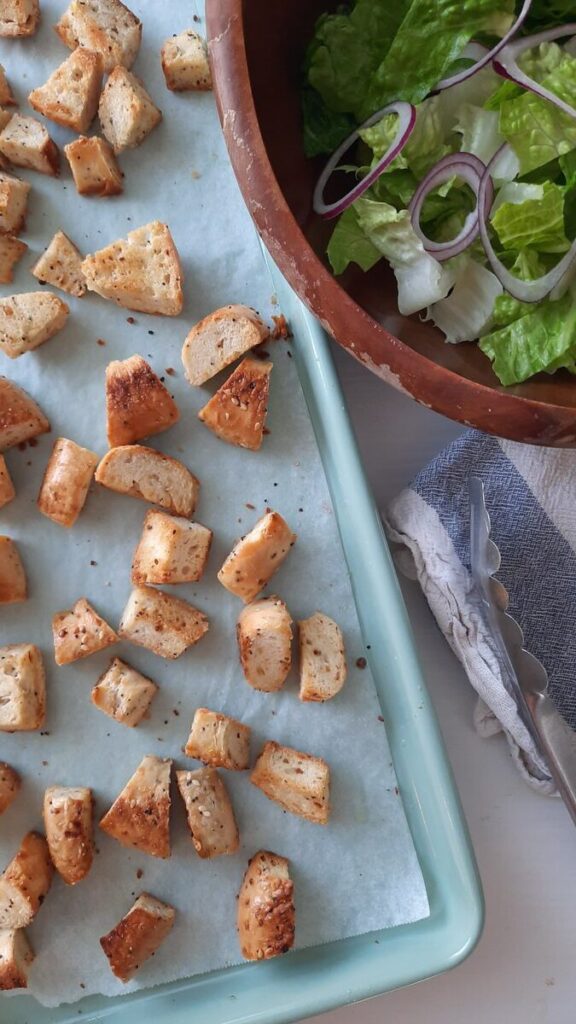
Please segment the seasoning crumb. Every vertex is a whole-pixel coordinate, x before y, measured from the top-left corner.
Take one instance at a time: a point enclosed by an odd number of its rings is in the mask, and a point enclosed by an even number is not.
[[[100,338],[98,339],[97,340],[97,344],[102,347],[105,346],[106,346],[106,341]]]
[[[132,325],[136,324],[137,321],[136,320],[133,316],[128,316],[126,319],[128,324]]]
[[[93,566],[97,566],[97,562],[94,560],[90,560],[90,565]]]
[[[247,502],[246,504],[245,502],[245,507],[250,510],[255,510],[256,508],[257,507],[253,504],[249,502]]]
[[[196,14],[194,14],[193,17],[193,21],[197,23],[201,21],[200,17]]]
[[[399,796],[399,791],[398,786],[395,786],[394,788],[394,792],[396,796]]]
[[[356,665],[359,669],[363,669],[366,668],[367,663],[366,658],[362,657],[360,657],[356,659]]]
[[[148,330],[148,335],[154,335],[155,332],[151,329]]]
[[[385,720],[383,716],[382,715],[378,715],[377,717],[380,722],[384,723]]]
[[[48,766],[49,762],[46,760],[42,760],[42,762],[41,762],[43,766]]]
[[[196,170],[192,170],[191,175],[192,179],[194,180],[198,180],[201,176],[200,172]]]
[[[289,350],[287,350],[287,353],[286,353],[289,358],[292,358],[292,352]]]
[[[173,707],[172,712],[176,717],[179,717],[180,713],[176,708],[174,708]]]
[[[38,440],[35,438],[31,438],[28,442],[29,446],[33,448],[38,446]]]
[[[86,987],[85,983],[81,982],[80,981],[79,985],[81,989],[85,989]]]
[[[176,371],[173,367],[168,367],[165,369],[165,373],[170,376],[176,376]]]
[[[143,878],[144,872],[142,868],[138,868],[136,872],[136,877],[139,879]]]
[[[272,319],[274,322],[275,326],[270,336],[275,340],[286,339],[293,336],[285,316],[282,313],[278,315],[272,315]]]
[[[263,434],[265,435],[269,435],[271,434],[271,430],[267,427],[265,426],[263,429]]]

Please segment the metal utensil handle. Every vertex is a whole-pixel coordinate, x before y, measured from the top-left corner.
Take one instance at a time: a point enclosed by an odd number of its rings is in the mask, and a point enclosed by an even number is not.
[[[546,694],[538,693],[525,693],[525,699],[536,725],[549,768],[560,793],[576,825],[576,732],[569,727]]]

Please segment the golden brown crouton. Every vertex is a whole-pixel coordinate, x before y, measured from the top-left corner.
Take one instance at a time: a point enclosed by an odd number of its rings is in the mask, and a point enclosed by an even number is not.
[[[142,964],[156,952],[172,928],[175,917],[175,911],[173,907],[144,892],[139,896],[126,916],[105,936],[100,939],[100,944],[109,961],[111,969],[115,976],[124,982],[129,981]]]
[[[13,272],[16,264],[27,250],[28,246],[19,239],[9,235],[0,235],[0,284],[7,284],[12,283],[13,279]]]
[[[82,136],[64,147],[64,152],[69,163],[77,191],[81,195],[104,197],[117,195],[123,193],[123,177],[111,147],[107,141],[97,136],[86,137]]]
[[[4,67],[0,64],[0,106],[4,107],[5,106],[15,105],[16,101],[13,94],[10,86],[7,80]]]
[[[112,70],[101,95],[98,110],[100,122],[104,136],[112,146],[116,154],[128,148],[136,148],[162,119],[162,113],[154,104],[140,80],[123,66],[117,66]]]
[[[50,430],[49,422],[38,406],[26,392],[7,378],[0,376],[0,451],[23,443],[37,436]]]
[[[18,794],[21,787],[21,779],[16,770],[5,762],[0,762],[0,814],[4,813],[12,803]]]
[[[15,542],[8,536],[0,535],[0,605],[18,603],[25,601],[27,597],[27,586],[24,568]]]
[[[118,241],[86,257],[82,265],[88,288],[101,296],[129,309],[156,315],[176,316],[180,314],[183,306],[182,273],[178,253],[167,225],[157,220],[128,233],[127,238]]]
[[[32,90],[27,98],[30,106],[47,118],[78,133],[86,132],[96,114],[102,82],[103,68],[103,60],[100,53],[82,48],[78,48],[52,73],[44,85]]]
[[[4,456],[0,455],[0,509],[2,508],[14,499],[16,492],[8,470],[8,468]]]
[[[111,448],[126,445],[145,437],[156,434],[170,428],[179,418],[179,409],[167,389],[146,361],[138,354],[122,361],[113,361],[106,367],[106,409],[108,442]]]
[[[53,866],[50,858],[46,838],[37,832],[29,832],[24,838],[17,852],[0,877],[0,929],[19,929],[29,925],[37,913],[49,890],[53,874]]]
[[[252,450],[257,450],[261,447],[266,417],[269,393],[269,376],[273,365],[247,358],[242,361],[227,380],[203,408],[198,412],[198,417],[217,436],[226,442]]]
[[[170,793],[170,777],[172,761],[149,755],[143,758],[140,764],[99,824],[104,831],[124,846],[135,848],[152,856],[164,859],[170,857],[169,815],[171,802]]]
[[[160,511],[150,510],[146,515],[140,540],[135,552],[132,564],[131,580],[135,584],[173,584],[198,581],[202,577],[208,556],[212,539],[212,531],[201,525],[180,517],[175,517]]]
[[[83,787],[74,787],[52,786],[45,790],[43,811],[47,842],[54,867],[67,884],[74,885],[81,881],[88,873],[92,865],[94,853],[93,828],[93,799],[91,789]]]
[[[329,818],[330,809],[329,798],[329,766],[323,759],[309,755],[269,740],[265,745],[257,760],[249,780],[256,786],[270,799],[276,802],[286,810],[315,823],[326,824]]]
[[[284,602],[275,595],[251,603],[244,608],[240,614],[237,625],[237,637],[241,664],[247,680],[254,689],[266,692],[276,692],[283,686],[291,667],[292,619]]]
[[[41,728],[45,720],[45,675],[41,652],[34,644],[15,644],[0,647],[0,731],[10,732],[19,731],[33,731]]]
[[[8,174],[0,172],[0,233],[14,235],[24,228],[28,197],[31,187],[28,183]]]
[[[0,991],[27,988],[27,973],[29,965],[34,961],[34,955],[23,929],[5,929],[0,931]]]
[[[182,359],[186,376],[191,385],[201,385],[249,350],[258,345],[269,336],[269,329],[254,310],[242,305],[230,305],[215,311],[203,319],[191,329],[184,343],[182,351]]]
[[[68,528],[74,525],[85,503],[88,491],[99,457],[89,450],[81,447],[69,439],[59,438],[55,443],[44,476],[37,502],[41,513],[61,525]]]
[[[238,897],[237,924],[242,955],[248,960],[258,960],[269,959],[288,951],[294,943],[295,929],[295,909],[293,897],[294,884],[289,875],[289,863],[287,859],[267,851],[259,851],[250,861]]]
[[[300,700],[305,701],[326,701],[337,695],[343,687],[346,680],[347,669],[343,635],[339,627],[332,619],[319,611],[307,619],[299,622],[300,680]]]
[[[95,478],[97,482],[116,492],[128,495],[158,505],[177,515],[191,517],[194,513],[198,497],[199,481],[181,462],[152,448],[139,445],[126,445],[112,448],[103,458],[97,468]]]
[[[129,68],[134,61],[140,47],[142,28],[140,20],[119,0],[73,0],[54,28],[64,44],[72,50],[79,46],[101,53],[104,63],[104,71],[109,74],[117,64],[121,64]]]
[[[231,802],[223,780],[216,770],[210,766],[193,771],[177,771],[176,776],[178,787],[186,809],[188,823],[194,847],[201,858],[208,858],[236,853],[239,845],[239,834]]]
[[[32,274],[41,282],[49,284],[77,297],[82,297],[86,291],[86,286],[81,269],[82,256],[74,244],[62,231],[57,231],[47,248],[31,270]]]
[[[158,688],[155,683],[118,658],[115,658],[93,688],[91,698],[93,704],[116,721],[129,727],[136,727],[143,718],[148,717],[150,706]]]
[[[190,732],[184,751],[187,756],[197,759],[213,767],[222,767],[241,772],[249,767],[250,753],[250,728],[242,723],[223,714],[204,708],[198,708],[195,713]]]
[[[64,327],[69,313],[69,306],[55,295],[49,292],[28,292],[14,295],[0,299],[0,350],[10,358],[14,359],[29,351],[33,350],[50,339]]]
[[[0,10],[0,37],[28,37],[34,34],[38,27],[40,19],[40,11],[39,0],[3,0]]]
[[[295,542],[296,536],[279,513],[270,510],[258,521],[249,533],[237,542],[218,573],[218,578],[224,587],[247,603],[254,599],[281,566]]]
[[[205,615],[186,601],[151,587],[141,586],[133,590],[123,613],[119,629],[119,635],[133,643],[147,648],[159,656],[168,659],[176,659],[189,648],[199,642],[208,630],[209,622]]]
[[[205,40],[189,28],[166,40],[161,51],[161,61],[167,87],[173,91],[183,91],[187,90],[206,91],[212,89],[212,80],[206,44]]]
[[[65,665],[89,656],[118,642],[118,636],[105,620],[98,615],[85,598],[81,598],[76,603],[73,609],[60,612],[53,617],[52,626],[55,659],[57,666]]]
[[[15,113],[0,133],[0,153],[13,165],[34,170],[52,176],[59,176],[60,155],[57,147],[42,124],[34,118]]]

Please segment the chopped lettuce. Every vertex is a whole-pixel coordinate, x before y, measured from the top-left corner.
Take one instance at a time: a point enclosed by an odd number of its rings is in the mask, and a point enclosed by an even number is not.
[[[520,202],[506,201],[501,203],[491,217],[492,224],[504,249],[517,251],[530,247],[538,252],[556,254],[565,253],[570,247],[564,228],[564,189],[553,183],[547,182],[543,185],[528,185],[523,188],[537,191],[540,195],[531,195]],[[518,183],[517,188],[523,187]]]
[[[358,264],[364,272],[372,268],[382,257],[382,253],[371,241],[359,224],[355,208],[351,205],[340,217],[330,239],[327,249],[327,253],[333,272],[337,275],[342,274],[351,262]]]
[[[548,300],[506,326],[483,337],[479,342],[480,349],[492,360],[494,370],[502,384],[507,386],[519,383],[542,371],[551,373],[562,367],[574,370],[576,357],[576,307],[570,294],[566,294],[563,298],[557,301]]]
[[[461,106],[458,113],[458,118],[455,129],[462,137],[461,149],[476,156],[487,164],[505,141],[499,131],[499,114],[495,111],[488,111],[481,107],[466,103]]]
[[[428,317],[445,333],[447,342],[452,343],[476,340],[484,331],[491,320],[494,305],[503,292],[502,285],[496,276],[482,265],[472,259],[467,259],[457,278],[453,289],[447,297],[428,308]]]
[[[386,171],[409,168],[419,181],[442,157],[453,151],[454,143],[449,137],[448,127],[444,119],[439,97],[432,97],[421,104],[418,108],[414,128],[402,151],[395,159]],[[359,132],[362,140],[371,148],[375,161],[381,159],[392,143],[397,132],[398,116],[392,112],[384,117],[374,125]]]

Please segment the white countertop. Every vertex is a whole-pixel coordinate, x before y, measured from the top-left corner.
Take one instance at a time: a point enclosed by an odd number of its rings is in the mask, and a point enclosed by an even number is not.
[[[576,831],[561,800],[538,796],[522,781],[512,763],[503,736],[483,741],[473,731],[472,716],[475,696],[460,666],[443,639],[416,584],[404,581],[403,588],[427,683],[434,702],[473,841],[486,899],[486,924],[480,943],[469,959],[453,971],[422,983],[312,1020],[326,1024],[501,1024],[574,1024],[576,987],[575,949],[576,929]],[[378,504],[382,507],[431,457],[460,432],[459,426],[421,407],[384,384],[339,350],[337,363],[366,468]]]

